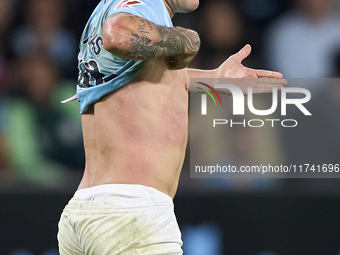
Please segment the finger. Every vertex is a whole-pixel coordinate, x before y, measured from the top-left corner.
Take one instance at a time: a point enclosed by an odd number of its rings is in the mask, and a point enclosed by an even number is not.
[[[239,61],[237,62],[242,62],[244,59],[250,55],[252,49],[250,45],[248,44],[242,48],[239,52],[234,55],[235,60]]]
[[[264,83],[260,83],[255,86],[252,86],[252,88],[280,88],[284,87],[284,85],[275,83],[269,83],[271,84]]]
[[[261,89],[265,90],[268,89],[269,91],[273,91],[270,89],[276,88],[280,90],[284,87],[283,85],[279,84],[259,84],[258,86],[252,87],[254,91],[257,90]]]
[[[265,87],[264,92],[265,93],[269,93],[273,92],[273,89],[276,88],[279,90],[280,90],[284,87],[282,86],[275,86],[271,87]]]
[[[260,84],[272,84],[282,85],[284,86],[288,84],[286,83],[288,83],[286,79],[280,78],[258,78],[257,80],[256,78],[257,85]]]
[[[287,80],[282,78],[257,78],[253,79],[251,78],[249,79],[245,79],[247,80],[243,81],[243,85],[250,87],[258,87],[269,86],[273,86],[277,85],[279,86],[283,86],[287,85]]]
[[[281,90],[284,87],[281,85],[276,85],[272,84],[274,85],[266,85],[253,88],[253,94],[269,93],[273,92],[274,88],[279,89],[277,90]]]
[[[257,76],[260,77],[276,78],[283,78],[283,75],[281,73],[272,71],[262,70],[256,70]]]

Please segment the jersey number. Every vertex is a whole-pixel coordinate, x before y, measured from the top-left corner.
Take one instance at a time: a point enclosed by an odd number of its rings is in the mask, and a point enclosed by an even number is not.
[[[95,60],[91,60],[87,62],[80,61],[79,66],[81,71],[79,73],[78,80],[78,84],[87,86],[90,85],[90,80],[92,77],[95,81],[96,86],[97,85],[102,83],[103,81],[104,76],[102,73],[101,74],[97,63]]]

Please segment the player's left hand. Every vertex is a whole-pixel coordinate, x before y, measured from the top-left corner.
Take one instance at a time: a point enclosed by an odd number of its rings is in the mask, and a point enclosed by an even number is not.
[[[284,79],[282,74],[277,72],[262,70],[251,69],[246,67],[241,64],[243,60],[250,55],[251,51],[251,46],[248,44],[237,53],[233,55],[229,58],[215,70],[216,72],[216,77],[221,78],[255,78],[244,82],[236,82],[235,86],[236,85],[245,93],[247,93],[248,86],[253,88],[253,93],[266,93],[271,92],[274,87],[280,89],[287,84],[287,81]]]

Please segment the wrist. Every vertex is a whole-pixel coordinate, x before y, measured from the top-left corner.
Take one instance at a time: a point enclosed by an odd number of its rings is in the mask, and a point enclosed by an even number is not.
[[[220,68],[216,68],[216,69],[211,70],[212,76],[214,78],[221,78],[221,72]]]

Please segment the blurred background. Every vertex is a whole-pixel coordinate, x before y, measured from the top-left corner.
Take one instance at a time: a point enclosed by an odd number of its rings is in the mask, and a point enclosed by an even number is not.
[[[62,105],[60,101],[74,94],[77,77],[78,41],[89,16],[99,1],[93,0],[0,0],[0,218],[0,255],[57,255],[57,224],[62,210],[75,191],[81,178],[84,165],[84,155],[78,102]],[[175,209],[183,235],[185,255],[211,255],[336,255],[340,253],[340,181],[336,179],[326,180],[283,179],[270,181],[217,179],[189,179],[189,160],[187,156],[180,182],[178,194],[175,199]],[[254,48],[251,56],[244,61],[244,65],[254,68],[270,69],[282,72],[288,78],[340,78],[340,0],[202,0],[199,9],[193,13],[175,15],[173,24],[199,31],[202,42],[201,50],[191,66],[205,69],[216,68],[227,58],[248,43]],[[230,152],[226,160],[237,165],[251,165],[266,157],[272,159],[272,164],[309,163],[340,163],[340,87],[315,86],[311,83],[308,88],[316,97],[310,111],[326,112],[320,121],[310,123],[310,129],[298,129],[294,132],[256,132],[251,129],[235,129],[228,142]],[[301,162],[301,158],[310,158],[311,162]]]

